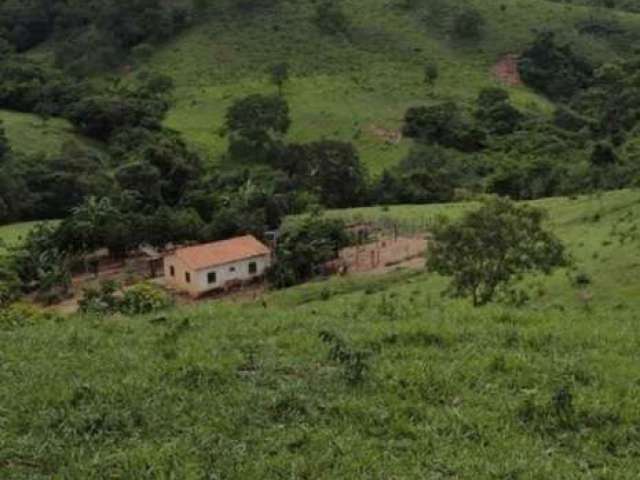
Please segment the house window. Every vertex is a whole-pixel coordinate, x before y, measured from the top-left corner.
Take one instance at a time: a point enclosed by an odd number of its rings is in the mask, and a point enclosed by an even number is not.
[[[231,272],[235,272],[236,271],[236,267],[233,266],[229,268],[230,273]]]
[[[191,283],[191,277],[190,272],[186,272],[185,275],[185,279],[187,283]]]
[[[253,275],[257,273],[257,264],[256,262],[252,262],[250,263],[249,264],[249,274]]]
[[[170,266],[170,275],[171,277],[175,277],[175,268],[174,266]]]
[[[213,284],[217,283],[217,276],[216,272],[209,272],[207,278],[208,278],[208,282],[209,284]]]

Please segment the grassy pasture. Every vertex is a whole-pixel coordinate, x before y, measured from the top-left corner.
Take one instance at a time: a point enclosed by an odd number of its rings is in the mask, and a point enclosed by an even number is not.
[[[18,244],[38,222],[24,222],[8,225],[0,226],[0,253],[3,252],[2,242],[6,246],[10,246]]]
[[[590,276],[591,303],[581,302],[563,272],[545,279],[527,279],[534,293],[532,303],[523,308],[496,305],[474,310],[469,303],[440,297],[445,280],[427,273],[399,271],[379,279],[367,276],[318,282],[267,295],[263,302],[235,304],[215,301],[147,317],[98,319],[79,316],[0,331],[0,477],[13,479],[56,478],[286,478],[573,479],[594,478],[635,479],[640,468],[640,384],[638,374],[640,245],[636,242],[620,243],[617,231],[632,229],[640,213],[640,192],[624,191],[593,197],[539,201],[550,211],[549,225],[566,241],[581,270]],[[383,214],[409,218],[446,211],[455,216],[466,207],[396,207]],[[379,208],[330,215],[381,215]],[[329,333],[343,339],[336,348]]]
[[[13,112],[5,110],[0,110],[0,120],[4,128],[11,146],[16,152],[27,154],[42,154],[51,155],[59,153],[65,143],[71,141],[83,141],[73,131],[72,127],[67,121],[56,118],[49,119],[45,121],[35,115]]]

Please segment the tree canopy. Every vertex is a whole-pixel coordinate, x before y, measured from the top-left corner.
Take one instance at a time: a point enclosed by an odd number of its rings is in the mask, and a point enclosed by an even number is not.
[[[563,244],[543,226],[544,211],[526,206],[519,206],[506,199],[494,199],[487,202],[478,209],[467,213],[459,221],[451,222],[443,220],[433,230],[433,240],[428,253],[428,267],[433,271],[451,278],[448,293],[456,297],[471,297],[474,306],[484,305],[492,301],[498,293],[506,293],[513,280],[526,273],[537,272],[548,274],[557,267],[566,265],[568,261]]]

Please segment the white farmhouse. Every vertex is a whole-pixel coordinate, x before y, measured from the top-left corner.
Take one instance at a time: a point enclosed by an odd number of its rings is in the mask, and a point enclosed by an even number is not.
[[[166,282],[170,286],[188,293],[194,298],[215,290],[225,288],[231,284],[246,282],[264,275],[271,264],[271,252],[269,248],[254,237],[249,235],[222,241],[179,249],[164,258],[164,267]]]

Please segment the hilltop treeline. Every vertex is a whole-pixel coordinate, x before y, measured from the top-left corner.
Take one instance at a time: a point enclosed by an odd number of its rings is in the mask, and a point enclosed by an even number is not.
[[[47,41],[52,41],[57,65],[69,70],[81,72],[114,67],[120,64],[124,57],[137,48],[139,54],[149,49],[148,45],[166,40],[187,26],[191,16],[190,4],[178,2],[161,2],[157,0],[96,0],[77,2],[65,0],[3,0],[0,4],[0,42],[4,49],[13,49],[18,52],[27,51]]]

